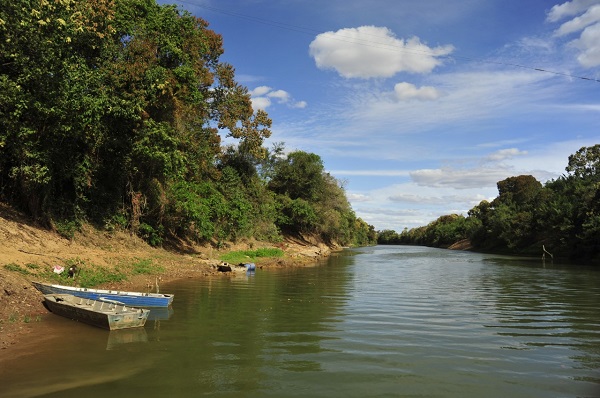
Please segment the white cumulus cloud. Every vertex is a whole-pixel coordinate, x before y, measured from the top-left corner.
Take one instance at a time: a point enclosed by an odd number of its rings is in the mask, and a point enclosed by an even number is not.
[[[394,90],[397,99],[401,101],[406,101],[414,99],[419,100],[435,100],[440,97],[440,93],[434,87],[428,86],[423,86],[419,88],[412,84],[404,82],[395,85]]]
[[[257,109],[264,110],[270,106],[271,105],[271,101],[269,98],[265,97],[257,97],[255,98],[251,98],[252,104],[253,109]]]
[[[593,24],[600,22],[600,3],[589,8],[585,13],[580,16],[574,18],[562,24],[559,29],[555,32],[557,36],[561,36],[580,31]]]
[[[548,14],[547,19],[550,22],[556,22],[566,17],[576,15],[588,9],[589,7],[599,3],[599,0],[573,0],[560,4],[558,4],[552,7]]]
[[[398,38],[386,27],[362,26],[357,28],[347,28],[336,31],[319,34],[309,46],[309,53],[315,60],[317,67],[321,69],[333,69],[346,78],[360,78],[367,79],[372,78],[391,77],[400,72],[421,73],[428,73],[441,63],[440,57],[450,54],[454,49],[452,45],[440,46],[432,48],[421,42],[417,36],[406,40]]]
[[[577,58],[580,64],[585,67],[590,68],[595,67],[600,65],[600,22],[585,29],[579,39],[573,41],[572,44],[581,51],[581,52]]]
[[[297,101],[299,102],[295,102],[292,104],[291,105],[292,108],[296,108],[301,109],[306,108],[308,104],[307,103],[306,101]]]
[[[250,91],[252,104],[254,109],[259,109],[264,110],[272,105],[272,99],[280,104],[284,104],[292,108],[296,108],[301,109],[306,107],[307,103],[304,101],[294,101],[289,93],[284,90],[275,90],[268,86],[259,86]]]
[[[284,103],[289,101],[290,97],[289,93],[283,90],[276,90],[267,93],[267,96],[273,98],[277,98],[280,102]]]
[[[349,201],[354,202],[367,202],[371,200],[371,199],[369,196],[362,194],[351,193],[347,195]]]
[[[260,86],[250,91],[250,95],[253,97],[258,97],[263,96],[273,90],[271,89],[273,88],[266,86]]]
[[[555,35],[560,37],[581,32],[579,38],[569,42],[573,47],[577,48],[580,52],[577,59],[583,67],[589,68],[600,66],[600,0],[573,0],[553,7],[548,14],[547,20],[551,22],[556,22],[567,17],[571,19],[564,23],[555,31]]]

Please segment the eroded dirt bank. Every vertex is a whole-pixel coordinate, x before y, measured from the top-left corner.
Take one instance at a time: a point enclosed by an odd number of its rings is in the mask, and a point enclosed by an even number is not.
[[[138,238],[125,232],[105,233],[87,226],[70,241],[55,233],[36,226],[20,214],[7,206],[0,204],[0,362],[9,359],[42,339],[44,333],[48,333],[43,322],[49,311],[43,306],[43,297],[31,284],[32,280],[47,280],[54,266],[65,266],[65,261],[76,261],[84,273],[87,267],[100,267],[106,269],[116,269],[127,274],[127,279],[121,282],[104,284],[98,287],[122,290],[151,291],[158,279],[163,282],[183,278],[236,277],[234,272],[231,276],[216,272],[219,256],[225,252],[274,246],[266,243],[247,241],[229,245],[220,251],[208,246],[187,246],[178,250],[168,250],[150,247]],[[310,265],[327,256],[335,249],[321,243],[289,238],[276,246],[284,251],[285,257],[257,261],[257,267],[267,268]],[[122,266],[140,260],[151,260],[153,264],[160,265],[160,271],[156,273],[135,275]]]

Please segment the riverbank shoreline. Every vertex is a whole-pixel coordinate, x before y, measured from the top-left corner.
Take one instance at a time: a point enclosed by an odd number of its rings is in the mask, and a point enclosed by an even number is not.
[[[216,266],[220,263],[219,256],[229,252],[271,247],[282,249],[283,257],[260,258],[254,260],[260,270],[313,265],[341,248],[328,246],[321,242],[289,237],[276,244],[251,240],[229,243],[219,250],[209,245],[181,245],[177,248],[155,248],[125,231],[105,232],[86,225],[69,240],[52,231],[41,228],[17,212],[6,206],[0,205],[0,363],[25,355],[54,332],[47,327],[46,316],[53,315],[43,306],[43,295],[32,286],[31,281],[57,282],[47,277],[54,267],[72,263],[79,264],[79,271],[83,272],[101,269],[108,272],[117,271],[125,277],[122,281],[103,283],[94,287],[114,290],[150,292],[171,281],[188,278],[234,278],[239,276],[237,272],[227,273],[218,272]],[[152,265],[149,273],[138,273],[128,265],[141,261]],[[65,280],[66,284],[78,284],[73,280]]]

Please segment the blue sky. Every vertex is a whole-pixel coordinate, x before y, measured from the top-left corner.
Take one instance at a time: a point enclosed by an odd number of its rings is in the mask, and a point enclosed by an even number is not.
[[[265,143],[284,142],[287,150],[302,150],[320,155],[327,171],[344,183],[347,195],[356,214],[378,230],[391,229],[398,231],[427,224],[441,215],[466,212],[482,200],[497,197],[496,183],[508,177],[530,173],[543,183],[564,173],[570,155],[582,147],[600,144],[600,0],[575,0],[564,2],[548,0],[251,0],[187,0],[176,4],[211,23],[209,28],[223,36],[225,53],[221,60],[235,66],[237,79],[251,91],[254,107],[266,110],[273,120],[272,137]]]

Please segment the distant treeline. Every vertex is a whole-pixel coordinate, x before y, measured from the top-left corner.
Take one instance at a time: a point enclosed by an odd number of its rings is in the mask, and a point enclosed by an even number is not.
[[[379,231],[378,244],[412,244],[439,247],[447,247],[462,240],[468,239],[475,250],[536,255],[542,255],[543,247],[555,256],[574,260],[600,262],[600,144],[589,147],[583,147],[568,158],[567,174],[543,184],[528,174],[509,178],[497,183],[499,194],[492,202],[483,201],[469,211],[467,217],[455,214],[442,216],[428,225],[410,230],[406,229],[399,234],[391,230]]]
[[[158,5],[155,0],[77,0],[43,1],[16,0],[3,2],[0,11],[0,198],[69,237],[86,221],[107,229],[128,229],[157,246],[166,239],[221,242],[249,237],[277,242],[284,233],[313,235],[344,245],[364,245],[376,242],[376,231],[353,213],[341,183],[326,173],[319,155],[298,151],[285,154],[282,143],[268,150],[262,144],[270,135],[271,120],[264,111],[254,111],[248,89],[235,81],[234,67],[219,60],[223,50],[222,37],[208,28],[208,23],[172,5]],[[228,135],[237,145],[222,146],[221,135]]]

